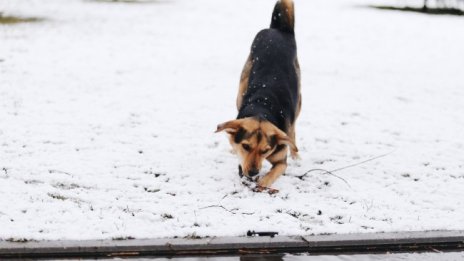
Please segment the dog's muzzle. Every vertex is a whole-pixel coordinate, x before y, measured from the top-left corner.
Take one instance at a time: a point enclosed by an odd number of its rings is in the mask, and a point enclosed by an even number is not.
[[[249,171],[247,174],[248,178],[249,176],[250,178],[255,176],[259,174],[259,170],[255,168],[254,168],[250,170]],[[238,165],[238,169],[240,178],[244,176],[242,167],[240,166],[242,165]]]
[[[259,174],[259,170],[254,168],[252,169],[250,169],[248,173],[249,176],[251,177],[255,176]]]

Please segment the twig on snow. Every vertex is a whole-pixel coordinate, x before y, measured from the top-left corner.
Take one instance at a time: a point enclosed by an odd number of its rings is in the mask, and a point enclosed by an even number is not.
[[[235,212],[224,207],[225,206],[219,205],[212,205],[208,206],[200,208],[200,209],[215,208],[221,208],[228,212],[229,212],[235,215],[236,214],[238,213],[236,212]],[[252,213],[242,212],[238,214],[253,215],[254,213],[254,212]]]
[[[368,159],[361,162],[356,163],[343,167],[333,170],[330,172],[334,172],[342,170],[353,167],[369,162],[377,159],[382,158],[391,154],[396,150],[393,150],[393,151]]]
[[[292,177],[296,177],[302,180],[304,180],[304,177],[308,174],[314,171],[323,171],[322,175],[323,174],[329,174],[342,180],[343,181],[351,188],[350,184],[344,179],[341,177],[334,174],[332,173],[335,172],[340,171],[345,169],[353,167],[372,161],[377,159],[382,158],[389,155],[393,153],[395,151],[391,151],[391,152],[384,154],[356,163],[346,166],[332,170],[328,171],[329,170],[319,169],[313,169],[309,170],[302,175],[298,176],[294,176]]]
[[[71,176],[73,176],[71,173],[59,170],[54,169],[50,169],[48,170],[50,174],[57,173],[63,174]]]
[[[312,169],[308,171],[307,172],[300,176],[294,176],[302,180],[304,180],[304,177],[311,172],[316,171],[323,171],[322,175],[323,174],[328,174],[333,176],[343,181],[351,188],[350,184],[343,178],[339,176],[332,173],[334,171],[328,171],[324,169]]]

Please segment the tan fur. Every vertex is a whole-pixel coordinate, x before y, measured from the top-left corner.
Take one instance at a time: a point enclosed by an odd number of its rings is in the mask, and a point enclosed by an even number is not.
[[[295,121],[299,117],[301,110],[302,105],[301,86],[301,73],[298,59],[296,57],[294,63],[294,64],[298,79],[298,86],[299,100],[296,111]],[[295,122],[292,122],[294,123],[291,123],[288,129],[288,135],[296,145],[296,139]],[[293,159],[297,159],[299,158],[298,154],[291,151],[291,155]]]
[[[244,173],[246,174],[253,168],[261,169],[263,160],[273,152],[269,150],[267,153],[263,154],[259,153],[265,150],[270,149],[270,147],[267,141],[267,138],[275,134],[267,126],[252,118],[245,118],[241,123],[240,127],[244,129],[248,133],[252,134],[252,135],[238,144],[234,142],[234,137],[232,134],[229,138],[230,143],[233,148],[235,152],[240,158],[242,163],[241,164]],[[246,144],[252,148],[252,151],[247,151],[244,149],[242,144]],[[257,134],[261,132],[262,138],[258,143]]]
[[[286,160],[285,162],[281,162],[274,165],[273,166],[271,170],[263,177],[258,181],[258,185],[265,188],[269,188],[272,185],[276,179],[280,177],[286,171],[287,165]]]
[[[285,148],[278,152],[274,153],[267,158],[267,159],[270,163],[274,165],[282,161],[285,161],[287,157],[288,152],[288,148],[286,146]]]
[[[241,165],[244,175],[248,175],[249,171],[254,168],[261,169],[262,163],[266,158],[273,166],[271,170],[263,177],[259,184],[263,183],[267,187],[272,184],[273,181],[285,172],[286,166],[286,160],[288,151],[286,146],[281,150],[275,153],[274,152],[279,146],[276,145],[288,145],[291,149],[292,153],[296,154],[298,150],[292,139],[285,133],[268,121],[259,121],[254,118],[243,118],[245,119],[234,120],[218,125],[217,131],[225,131],[230,134],[229,139],[231,145],[234,151],[239,157],[241,161]],[[236,134],[240,128],[244,129],[248,135],[239,143],[235,143],[234,139]],[[276,143],[274,147],[271,147],[270,141],[272,136],[276,136]],[[250,147],[252,149],[247,151],[243,146],[244,144]],[[261,140],[258,140],[258,135],[261,135]]]
[[[236,102],[237,110],[239,110],[242,104],[242,101],[243,97],[247,90],[248,86],[250,71],[251,73],[252,64],[251,53],[248,57],[246,62],[243,68],[240,79],[239,89]]]
[[[289,23],[293,29],[294,27],[295,20],[294,17],[294,4],[293,0],[281,0],[282,5],[284,10],[285,10],[287,18],[288,18]]]

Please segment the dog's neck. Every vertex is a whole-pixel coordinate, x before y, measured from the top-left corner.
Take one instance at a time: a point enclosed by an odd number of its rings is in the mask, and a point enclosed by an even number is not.
[[[286,127],[285,120],[283,116],[280,119],[274,115],[272,106],[270,103],[258,102],[254,102],[252,103],[244,103],[240,109],[238,114],[237,119],[240,119],[250,117],[256,118],[260,121],[268,121],[273,124],[281,130],[286,131]]]

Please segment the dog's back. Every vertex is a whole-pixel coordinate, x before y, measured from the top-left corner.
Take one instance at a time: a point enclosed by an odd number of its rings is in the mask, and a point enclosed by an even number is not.
[[[271,29],[264,29],[257,34],[252,44],[249,60],[250,66],[247,79],[246,86],[239,109],[238,119],[248,117],[257,117],[271,122],[285,132],[295,120],[300,100],[299,93],[299,71],[296,50],[296,43],[294,33],[294,25],[293,2],[289,0],[285,0],[277,2],[273,12],[271,25]]]

